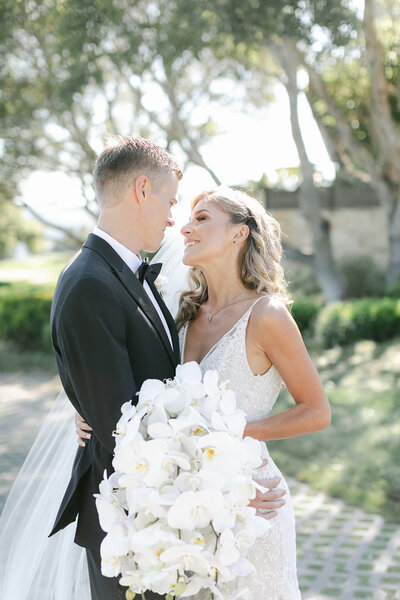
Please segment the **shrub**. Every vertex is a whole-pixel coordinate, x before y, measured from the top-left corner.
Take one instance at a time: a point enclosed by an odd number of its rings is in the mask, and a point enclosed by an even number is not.
[[[387,289],[386,294],[388,297],[395,298],[400,298],[400,277],[399,277],[394,284],[393,284]]]
[[[350,256],[339,261],[338,265],[344,279],[347,298],[380,297],[384,295],[385,281],[384,272],[378,267],[373,259],[369,256]]]
[[[380,342],[400,335],[400,300],[390,298],[376,299],[365,299],[334,303],[323,308],[319,313],[316,325],[317,338],[321,341],[324,347],[328,348],[338,345],[346,345],[362,339],[368,339]]]
[[[304,334],[304,332],[311,333],[314,327],[316,317],[320,309],[320,306],[314,302],[302,299],[298,299],[293,302],[292,308],[292,314],[301,332]]]
[[[47,292],[33,291],[18,292],[8,291],[0,296],[0,338],[6,340],[14,342],[17,347],[21,349],[32,350],[43,350],[50,351],[51,345],[49,331],[49,321],[51,302],[51,294]]]

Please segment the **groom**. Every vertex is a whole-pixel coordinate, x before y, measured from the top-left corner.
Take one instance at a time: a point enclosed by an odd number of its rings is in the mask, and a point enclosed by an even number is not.
[[[75,520],[78,514],[75,543],[86,548],[92,597],[96,600],[112,600],[126,597],[117,579],[102,577],[100,565],[100,545],[105,533],[100,528],[94,498],[105,469],[111,475],[114,443],[112,432],[120,416],[121,404],[134,398],[144,380],[172,378],[179,360],[178,335],[172,318],[153,284],[156,274],[153,268],[142,262],[138,255],[140,250],[154,252],[159,248],[166,228],[173,225],[171,209],[176,202],[178,182],[182,175],[180,168],[168,153],[149,140],[138,138],[113,138],[98,158],[94,173],[94,184],[100,208],[98,226],[89,236],[82,249],[64,269],[57,284],[51,311],[51,329],[54,351],[62,384],[72,404],[94,431],[85,448],[78,448],[70,481],[57,516],[51,535]],[[158,597],[148,593],[147,598]]]
[[[94,498],[105,470],[113,473],[112,458],[114,446],[113,430],[120,416],[121,404],[135,397],[144,380],[172,378],[179,360],[178,336],[173,319],[153,284],[157,273],[156,265],[149,266],[138,257],[140,250],[154,252],[160,246],[166,227],[172,226],[171,208],[176,202],[178,182],[182,175],[180,168],[168,153],[150,141],[142,138],[116,137],[111,140],[98,158],[94,173],[94,184],[100,208],[99,224],[89,236],[82,249],[64,269],[57,284],[51,311],[51,329],[54,350],[62,384],[71,402],[92,430],[90,440],[78,448],[70,481],[50,536],[78,518],[75,542],[86,549],[92,600],[124,600],[126,588],[119,586],[117,578],[102,577],[101,571],[100,544],[105,534],[100,528]],[[260,499],[260,507],[272,511],[283,503],[280,490],[273,490]],[[146,599],[161,598],[156,594],[146,592]],[[275,487],[278,483],[270,481],[265,487]]]

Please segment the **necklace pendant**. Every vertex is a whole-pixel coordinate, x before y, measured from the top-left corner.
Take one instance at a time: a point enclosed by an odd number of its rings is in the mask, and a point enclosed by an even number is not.
[[[209,315],[208,317],[208,321],[209,323],[212,319],[212,315]]]

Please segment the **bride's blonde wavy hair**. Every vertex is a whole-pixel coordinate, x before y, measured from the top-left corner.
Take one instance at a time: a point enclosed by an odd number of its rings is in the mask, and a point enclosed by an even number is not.
[[[278,296],[288,307],[291,303],[288,293],[283,269],[280,263],[283,253],[281,241],[281,229],[279,224],[263,207],[259,202],[245,193],[224,186],[216,190],[199,194],[192,202],[192,210],[202,200],[206,200],[214,204],[229,216],[232,224],[246,224],[249,228],[249,235],[239,255],[240,278],[244,286],[261,294],[268,294]],[[191,289],[183,292],[180,297],[178,316],[176,322],[179,330],[186,322],[194,320],[199,308],[208,298],[208,289],[206,280],[202,270],[191,268],[189,278]]]

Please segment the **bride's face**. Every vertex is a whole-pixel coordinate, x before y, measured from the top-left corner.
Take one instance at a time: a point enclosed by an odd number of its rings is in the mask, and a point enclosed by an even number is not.
[[[192,212],[189,222],[181,228],[181,232],[185,239],[185,248],[183,258],[183,263],[189,266],[200,268],[206,267],[211,261],[222,260],[226,261],[233,255],[235,230],[237,227],[232,224],[228,215],[217,207],[217,205],[205,199],[197,203]]]

